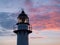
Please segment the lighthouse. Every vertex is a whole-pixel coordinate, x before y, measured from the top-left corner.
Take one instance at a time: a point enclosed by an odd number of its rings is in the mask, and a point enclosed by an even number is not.
[[[18,28],[13,31],[13,32],[17,34],[17,45],[28,45],[28,36],[31,32],[32,34],[32,29],[29,22],[29,16],[28,18],[27,13],[26,15],[23,9],[22,11],[18,16],[17,18],[18,22],[16,23],[17,27]]]

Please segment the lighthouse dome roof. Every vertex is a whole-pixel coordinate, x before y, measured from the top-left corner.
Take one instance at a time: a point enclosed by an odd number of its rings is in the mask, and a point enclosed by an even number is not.
[[[28,18],[27,13],[26,15],[23,9],[22,11],[19,15],[18,18],[21,19],[27,19]]]

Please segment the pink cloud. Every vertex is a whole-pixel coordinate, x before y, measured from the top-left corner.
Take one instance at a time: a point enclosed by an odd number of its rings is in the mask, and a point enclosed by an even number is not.
[[[60,21],[60,10],[59,3],[60,1],[58,0],[52,0],[54,1],[49,0],[51,1],[49,4],[51,5],[42,5],[38,7],[33,7],[34,5],[32,1],[30,0],[26,0],[25,6],[26,5],[29,12],[29,15],[32,27],[34,28],[32,29],[38,30],[51,29],[60,29],[60,23],[59,25]],[[47,3],[47,4],[48,4],[49,3]],[[39,5],[40,5],[40,4],[39,3]],[[53,4],[53,5],[52,6],[52,4]]]
[[[56,11],[54,11],[54,9],[58,10],[58,8],[52,8],[51,6],[51,10],[46,12],[41,15],[39,14],[34,14],[34,11],[37,13],[38,9],[40,9],[40,8],[36,9],[32,9],[32,13],[30,14],[30,18],[32,26],[34,29],[39,29],[37,30],[44,29],[60,29],[60,23],[59,25],[60,21],[60,12]],[[42,10],[44,10],[46,9],[43,7],[41,7],[45,9]],[[42,11],[41,9],[40,11]],[[49,8],[48,7],[48,9],[49,9]]]

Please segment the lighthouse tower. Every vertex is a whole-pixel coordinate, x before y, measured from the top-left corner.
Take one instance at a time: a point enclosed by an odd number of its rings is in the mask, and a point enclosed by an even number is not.
[[[28,45],[28,34],[32,33],[30,24],[29,23],[29,18],[25,13],[23,9],[22,11],[17,18],[18,20],[17,25],[16,23],[17,27],[17,30],[13,30],[15,31],[13,32],[17,34],[17,45]]]

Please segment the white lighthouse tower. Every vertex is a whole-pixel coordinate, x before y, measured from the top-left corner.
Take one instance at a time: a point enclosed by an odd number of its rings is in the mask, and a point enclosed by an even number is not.
[[[15,31],[13,32],[17,34],[17,45],[28,45],[28,34],[32,33],[31,28],[29,22],[29,18],[25,13],[22,9],[21,15],[20,13],[18,17],[17,16],[18,22],[16,25],[17,25],[17,30],[13,30]]]

